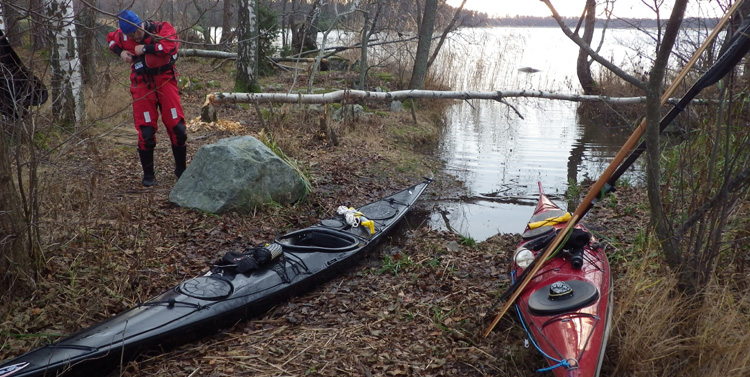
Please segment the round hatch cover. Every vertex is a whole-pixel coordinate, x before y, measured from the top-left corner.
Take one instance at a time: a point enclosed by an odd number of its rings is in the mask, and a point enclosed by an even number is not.
[[[389,219],[393,217],[397,214],[398,210],[392,206],[381,203],[374,203],[361,207],[358,211],[364,214],[364,216],[371,220],[384,220]]]
[[[202,276],[183,282],[179,287],[179,289],[182,293],[191,297],[208,300],[216,300],[224,298],[228,296],[232,293],[233,287],[231,283],[225,280],[213,278],[206,276]]]
[[[335,219],[326,219],[321,221],[321,225],[322,225],[326,227],[339,229],[344,227],[345,223],[342,221]]]
[[[532,314],[539,315],[550,315],[573,311],[590,305],[596,301],[599,296],[597,288],[589,282],[576,280],[570,280],[566,281],[559,281],[543,287],[532,293],[528,300],[528,305]]]

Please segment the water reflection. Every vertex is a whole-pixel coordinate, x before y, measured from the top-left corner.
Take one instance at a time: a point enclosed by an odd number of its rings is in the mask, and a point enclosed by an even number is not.
[[[508,100],[512,108],[505,104],[488,101],[458,102],[447,110],[447,125],[439,146],[440,157],[445,161],[445,172],[463,181],[467,190],[467,198],[441,201],[431,215],[430,223],[433,228],[446,230],[448,224],[462,234],[481,241],[497,233],[518,233],[524,228],[538,197],[537,182],[542,182],[545,191],[565,209],[561,200],[570,182],[578,182],[585,178],[597,178],[628,137],[629,132],[620,132],[597,125],[584,125],[576,115],[577,103],[538,99]],[[535,89],[547,91],[570,92],[578,91],[575,69],[577,49],[558,29],[538,29],[498,28],[467,31],[468,35],[461,42],[474,39],[482,41],[472,49],[463,44],[443,56],[443,64],[456,67],[456,59],[474,70],[451,70],[457,77],[451,79],[452,88],[462,90]],[[612,57],[623,55],[623,60],[630,49],[604,45]],[[518,68],[531,67],[540,71],[531,74]],[[635,31],[615,31],[621,40],[625,33],[635,34]]]

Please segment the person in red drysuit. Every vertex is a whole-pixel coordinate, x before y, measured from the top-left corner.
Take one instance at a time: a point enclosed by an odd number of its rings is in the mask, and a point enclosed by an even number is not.
[[[133,100],[133,115],[136,129],[138,133],[138,151],[143,171],[143,186],[152,186],[156,184],[153,160],[159,111],[171,143],[175,164],[175,174],[179,178],[186,169],[186,128],[176,79],[177,73],[174,67],[179,43],[177,34],[173,26],[167,22],[142,21],[135,13],[129,10],[123,10],[118,14],[119,28],[107,35],[109,48],[125,62],[131,63],[131,85],[130,90]]]

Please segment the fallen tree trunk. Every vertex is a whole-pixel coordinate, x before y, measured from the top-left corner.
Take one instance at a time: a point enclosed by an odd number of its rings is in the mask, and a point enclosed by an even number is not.
[[[214,50],[192,49],[180,49],[178,54],[182,57],[204,57],[208,58],[229,59],[237,59],[237,53]]]
[[[226,103],[288,103],[321,104],[343,102],[356,99],[379,101],[387,101],[402,100],[411,98],[428,99],[446,99],[463,100],[476,99],[501,101],[508,98],[540,98],[580,102],[601,102],[617,104],[639,104],[645,102],[646,97],[616,97],[597,95],[584,95],[572,93],[558,93],[533,90],[516,90],[483,92],[477,91],[444,91],[422,90],[405,90],[389,92],[374,92],[358,90],[340,90],[329,93],[319,94],[269,93],[246,93],[220,92],[208,94],[204,105]],[[671,99],[675,102],[679,99]]]
[[[598,95],[585,95],[573,93],[558,93],[535,90],[517,90],[482,92],[476,91],[444,91],[422,90],[405,90],[389,92],[374,92],[358,90],[339,90],[333,92],[320,94],[280,93],[249,93],[217,92],[208,94],[201,111],[201,118],[207,122],[215,119],[215,111],[211,106],[215,104],[223,104],[250,103],[254,104],[265,103],[325,104],[346,102],[354,99],[378,101],[388,101],[403,100],[412,98],[427,99],[442,99],[465,100],[475,99],[499,101],[509,106],[520,116],[519,112],[510,104],[504,100],[508,98],[539,98],[579,102],[601,102],[615,104],[638,104],[645,103],[647,97],[617,97]],[[676,105],[680,99],[672,98],[666,102]],[[694,100],[693,103],[706,103],[710,100]]]

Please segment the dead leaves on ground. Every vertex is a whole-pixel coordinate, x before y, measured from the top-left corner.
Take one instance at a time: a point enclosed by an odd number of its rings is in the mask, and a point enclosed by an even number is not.
[[[448,252],[448,244],[457,240],[456,236],[422,228],[412,230],[409,239],[398,247],[398,252],[411,261],[396,274],[381,267],[386,251],[374,252],[354,268],[305,295],[280,303],[263,317],[241,322],[220,334],[183,347],[166,355],[157,355],[143,362],[130,365],[124,376],[159,375],[226,376],[230,375],[393,376],[445,376],[524,375],[524,371],[508,369],[508,363],[497,355],[507,355],[507,342],[522,344],[517,331],[500,330],[483,340],[479,335],[494,304],[491,292],[501,286],[505,275],[498,273],[497,266],[506,262],[505,250],[517,241],[514,236],[498,236],[475,247],[461,246],[454,252]]]

